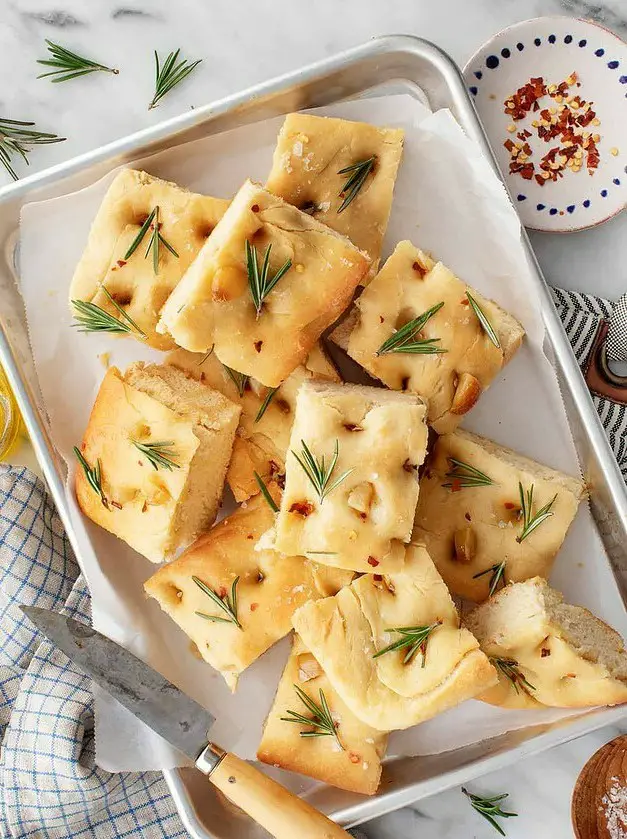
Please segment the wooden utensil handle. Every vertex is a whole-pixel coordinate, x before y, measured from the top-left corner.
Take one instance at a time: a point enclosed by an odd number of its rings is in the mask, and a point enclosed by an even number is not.
[[[276,839],[352,839],[344,830],[306,802],[248,763],[230,753],[226,753],[208,776],[211,782],[234,804],[243,810]]]

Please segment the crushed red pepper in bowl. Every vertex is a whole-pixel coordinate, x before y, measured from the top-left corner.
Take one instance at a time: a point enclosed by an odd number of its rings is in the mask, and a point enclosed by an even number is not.
[[[593,131],[600,123],[593,108],[593,102],[584,100],[577,92],[571,94],[571,88],[581,86],[577,75],[574,71],[563,81],[558,84],[546,84],[542,77],[532,78],[504,101],[504,111],[514,122],[507,127],[508,133],[516,134],[516,139],[508,138],[503,144],[510,155],[509,171],[513,174],[518,174],[525,180],[534,180],[541,186],[563,177],[565,171],[579,172],[584,167],[592,176],[600,163],[598,144],[601,136]],[[547,143],[554,143],[538,163],[530,160],[534,153],[528,141],[534,133],[526,127],[517,130],[515,123],[527,117],[530,112],[536,115],[530,124],[537,137]],[[554,101],[543,108],[540,100],[546,97]]]

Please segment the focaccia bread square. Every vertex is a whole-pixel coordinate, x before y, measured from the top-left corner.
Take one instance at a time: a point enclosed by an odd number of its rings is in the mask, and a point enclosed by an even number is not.
[[[162,307],[228,207],[228,201],[193,193],[173,183],[161,180],[142,171],[125,169],[117,174],[107,192],[92,225],[86,248],[75,270],[70,289],[70,299],[93,303],[118,319],[120,315],[104,291],[103,287],[146,336],[146,343],[160,350],[172,349],[175,345],[170,337],[157,334],[156,326]],[[130,256],[128,252],[146,220],[157,207],[159,232],[175,253],[159,242],[157,271],[153,263],[153,250],[146,254],[155,226],[146,230],[141,242]],[[131,329],[130,336],[142,338],[137,329]]]
[[[173,367],[135,363],[122,375],[115,366],[108,370],[99,390],[80,449],[83,465],[77,465],[75,488],[80,509],[94,522],[122,539],[154,563],[171,557],[213,522],[217,513],[241,408],[221,394],[189,378]]]
[[[320,663],[334,689],[358,718],[381,731],[404,729],[424,721],[484,691],[496,683],[497,675],[473,635],[459,626],[459,618],[447,588],[423,546],[411,544],[406,550],[405,564],[402,570],[388,575],[363,575],[334,596],[306,604],[294,613],[293,624],[306,646]],[[399,649],[398,641],[407,642]]]
[[[265,482],[284,476],[285,462],[294,416],[296,397],[301,384],[311,378],[339,383],[340,377],[318,342],[309,354],[303,365],[299,365],[277,389],[265,387],[252,378],[240,376],[224,366],[212,352],[209,356],[178,349],[170,355],[167,361],[222,393],[242,408],[241,417],[227,474],[227,481],[237,502],[241,502],[260,491],[254,475],[255,471]]]
[[[158,331],[170,334],[179,346],[190,351],[207,352],[213,345],[217,358],[232,369],[253,377],[266,386],[274,387],[282,383],[297,366],[303,362],[325,328],[331,324],[349,304],[355,288],[369,267],[368,258],[347,239],[256,184],[247,181],[239,191],[212,235],[163,308]],[[268,294],[258,294],[262,284]]]
[[[267,189],[346,236],[371,258],[371,276],[376,272],[390,213],[395,182],[402,154],[404,133],[401,129],[383,128],[365,123],[301,113],[287,114],[279,134],[271,171],[266,185]],[[357,179],[346,191],[345,186],[353,175]]]
[[[259,495],[201,536],[185,553],[155,573],[145,584],[145,590],[178,625],[194,643],[203,659],[220,671],[233,691],[242,671],[291,630],[291,617],[295,609],[307,601],[334,593],[353,578],[351,573],[321,567],[301,557],[284,557],[269,549],[255,550],[259,537],[272,526],[273,514],[265,499]],[[235,606],[229,613],[218,606],[203,586]],[[275,485],[267,487],[277,501],[280,496]],[[222,618],[226,622],[214,621],[211,617]]]
[[[339,788],[362,794],[373,795],[377,790],[381,774],[381,761],[386,751],[388,735],[369,726],[355,716],[333,688],[322,668],[297,635],[294,638],[292,649],[278,687],[273,706],[267,718],[257,756],[264,763],[303,774]],[[314,737],[305,737],[300,734],[314,729],[301,722],[291,722],[292,712],[310,718],[314,715],[298,691],[301,691],[324,712],[323,697],[335,726],[336,735],[330,734]]]
[[[310,381],[303,384],[299,390],[286,465],[286,482],[276,526],[275,548],[284,553],[310,556],[323,563],[362,572],[384,573],[402,564],[406,542],[410,539],[419,490],[417,471],[424,459],[427,445],[426,408],[421,398],[413,394],[401,394],[377,388]],[[327,477],[323,492],[313,483],[310,458]]]
[[[436,263],[408,241],[400,242],[378,274],[355,302],[353,309],[332,334],[331,338],[370,374],[392,389],[418,393],[429,402],[428,422],[438,434],[452,432],[519,347],[524,335],[523,327],[508,313],[460,280],[440,262]],[[412,321],[417,329],[413,332],[408,326]]]
[[[479,602],[505,583],[519,581],[536,576],[548,577],[555,557],[564,539],[585,491],[582,481],[545,466],[477,435],[458,429],[455,433],[442,436],[436,441],[421,479],[419,500],[413,537],[424,542],[437,568],[452,592],[465,598]],[[520,484],[531,521],[549,504],[548,515],[532,529],[525,532],[525,521]],[[532,503],[529,510],[528,495],[532,490]]]
[[[544,578],[536,578],[508,585],[494,597],[471,612],[465,619],[465,623],[478,639],[482,648],[496,666],[500,683],[478,697],[488,703],[509,708],[548,706],[577,708],[590,706],[611,705],[627,702],[627,655],[621,635],[583,607],[566,604],[561,593],[551,588]]]

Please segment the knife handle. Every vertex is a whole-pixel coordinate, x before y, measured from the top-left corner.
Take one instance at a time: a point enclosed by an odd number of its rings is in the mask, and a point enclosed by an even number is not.
[[[228,752],[224,752],[213,744],[209,744],[199,757],[196,765],[229,800],[245,812],[276,839],[351,839],[349,834],[309,804],[247,762]]]

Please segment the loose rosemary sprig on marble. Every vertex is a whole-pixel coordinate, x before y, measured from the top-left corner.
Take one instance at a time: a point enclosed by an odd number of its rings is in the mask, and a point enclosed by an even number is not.
[[[491,574],[489,589],[489,597],[493,596],[499,585],[505,586],[505,567],[506,563],[505,560],[500,563],[491,566],[483,571],[473,575],[473,579],[479,578],[487,574]]]
[[[477,302],[468,290],[466,292],[466,296],[471,307],[474,313],[478,319],[483,329],[492,343],[494,344],[497,349],[501,349],[501,345],[498,336],[484,312]]]
[[[443,301],[430,308],[419,316],[413,319],[399,329],[382,344],[375,354],[378,356],[389,353],[422,354],[439,354],[448,351],[435,345],[441,340],[437,338],[431,338],[414,340],[415,336],[423,329],[426,324],[444,305]]]
[[[344,198],[337,212],[338,214],[342,213],[351,203],[357,195],[363,186],[374,166],[377,157],[373,156],[365,160],[357,162],[338,171],[338,175],[349,175],[339,195]]]
[[[179,258],[179,254],[175,250],[160,232],[161,224],[159,217],[160,208],[156,205],[143,223],[137,235],[129,247],[124,256],[124,260],[128,260],[139,246],[150,228],[151,233],[145,255],[145,259],[152,253],[153,268],[155,275],[158,274],[159,262],[159,248],[162,243],[175,258]]]
[[[227,592],[221,597],[196,576],[192,576],[193,581],[213,602],[227,617],[211,615],[198,611],[195,612],[196,615],[212,622],[227,623],[234,623],[239,629],[243,629],[237,617],[237,585],[239,581],[239,576],[234,579],[231,587],[230,598]]]
[[[249,381],[249,376],[239,372],[231,368],[225,364],[223,364],[224,369],[229,377],[235,385],[238,391],[239,397],[243,396]]]
[[[255,471],[253,472],[255,479],[264,498],[274,513],[279,513],[279,508],[272,497],[265,483],[259,474]]]
[[[109,509],[109,505],[103,490],[102,483],[102,470],[100,458],[97,460],[96,465],[92,467],[88,462],[78,447],[74,445],[73,450],[78,461],[83,470],[86,480],[93,490],[99,496],[104,507]]]
[[[526,678],[519,668],[517,661],[512,659],[506,659],[495,657],[490,657],[491,662],[499,672],[503,674],[512,684],[517,694],[520,692],[519,689],[530,695],[530,691],[536,689]]]
[[[131,440],[131,442],[146,458],[155,470],[162,468],[168,471],[180,468],[180,465],[175,460],[176,452],[172,450],[174,443],[173,441],[164,441],[145,443]]]
[[[482,797],[471,793],[462,787],[462,791],[468,798],[473,808],[485,818],[497,831],[500,835],[505,836],[505,832],[495,819],[498,818],[504,818],[517,817],[518,813],[502,811],[501,804],[509,795],[506,793],[491,797]]]
[[[352,468],[345,471],[331,483],[331,478],[339,456],[339,441],[335,440],[334,452],[329,465],[326,464],[324,454],[319,460],[311,451],[305,442],[301,439],[302,449],[300,456],[292,450],[292,454],[296,459],[316,491],[320,502],[348,477],[353,470]]]
[[[450,483],[441,484],[444,488],[449,488],[453,491],[464,488],[492,485],[494,483],[491,478],[481,471],[462,461],[449,456],[448,461],[452,468],[446,474],[446,478],[450,478]]]
[[[387,632],[395,632],[400,634],[401,638],[374,654],[372,658],[377,658],[387,653],[394,651],[408,649],[403,659],[403,664],[408,664],[419,650],[422,656],[422,667],[426,667],[426,655],[428,640],[437,627],[441,625],[441,621],[437,621],[432,624],[427,626],[403,627],[390,628],[385,630]]]
[[[189,64],[185,58],[178,61],[180,52],[180,48],[175,51],[170,53],[162,64],[161,64],[157,51],[154,51],[155,65],[155,93],[149,105],[149,110],[157,106],[162,98],[185,79],[201,63],[202,58]]]
[[[112,304],[121,315],[121,320],[92,302],[72,299],[71,303],[78,313],[74,315],[76,323],[72,325],[79,327],[79,332],[102,332],[118,334],[126,334],[136,332],[144,339],[146,335],[131,317],[114,299],[107,289],[103,285],[101,289]]]
[[[323,690],[320,689],[319,694],[320,704],[317,703],[298,686],[293,685],[298,697],[312,715],[311,718],[291,710],[287,711],[288,716],[280,718],[284,721],[294,723],[308,727],[309,730],[299,732],[301,737],[308,738],[327,736],[333,736],[340,748],[344,751],[344,747],[339,737],[336,724],[333,718]]]
[[[546,520],[554,515],[551,509],[557,497],[557,493],[550,501],[534,514],[532,513],[534,484],[533,483],[525,495],[522,483],[519,482],[519,490],[523,522],[523,528],[516,540],[519,544],[526,538],[538,527]]]
[[[48,59],[36,60],[39,65],[55,68],[50,71],[39,75],[37,78],[53,77],[50,81],[57,83],[74,79],[87,74],[100,71],[108,72],[117,75],[119,71],[81,56],[47,39],[45,40],[52,58]]]
[[[0,162],[14,180],[18,181],[19,177],[12,165],[12,157],[18,155],[29,165],[28,155],[32,149],[30,147],[37,145],[46,145],[65,141],[66,137],[60,137],[54,134],[40,131],[33,129],[35,122],[12,120],[0,116]]]
[[[292,261],[288,258],[285,262],[271,278],[270,276],[269,259],[272,246],[270,243],[265,252],[261,268],[259,268],[258,257],[255,246],[246,240],[245,246],[247,270],[249,287],[258,318],[259,318],[264,300],[280,280],[292,266]]]

